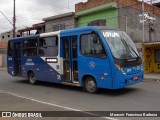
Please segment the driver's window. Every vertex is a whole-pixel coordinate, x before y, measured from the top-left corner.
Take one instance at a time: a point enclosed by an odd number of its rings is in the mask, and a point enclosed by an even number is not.
[[[96,34],[92,33],[88,34],[81,35],[81,53],[86,56],[96,57],[101,58],[105,58],[106,56],[105,51],[101,42],[99,38]]]

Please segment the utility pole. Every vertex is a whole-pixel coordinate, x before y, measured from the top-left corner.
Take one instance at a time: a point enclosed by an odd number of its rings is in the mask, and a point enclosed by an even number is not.
[[[142,39],[144,44],[144,21],[145,23],[144,18],[144,0],[142,0]]]
[[[152,23],[152,22],[153,21],[149,20],[149,42],[153,41],[152,40],[152,33],[151,35],[152,31],[152,27],[151,29]],[[152,1],[152,0],[150,1],[151,3],[151,7],[153,2]],[[149,13],[149,16],[151,16],[151,13]],[[152,10],[152,12],[153,12],[153,11]]]
[[[150,0],[152,6],[153,2],[152,0],[151,0],[151,2]]]
[[[13,38],[15,38],[16,30],[16,21],[15,8],[15,0],[14,0],[13,13]]]
[[[151,28],[151,20],[149,20],[149,42],[153,41],[152,40],[151,31],[152,33]],[[149,15],[150,17],[150,12]]]
[[[128,29],[128,19],[127,21],[128,18],[126,14],[125,19],[125,32],[127,33],[128,32],[127,27]]]

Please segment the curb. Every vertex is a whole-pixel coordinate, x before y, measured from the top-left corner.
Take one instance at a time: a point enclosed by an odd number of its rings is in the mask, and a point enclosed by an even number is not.
[[[7,68],[5,67],[0,67],[0,71],[7,71]]]
[[[150,78],[144,78],[143,82],[160,82],[160,79]]]

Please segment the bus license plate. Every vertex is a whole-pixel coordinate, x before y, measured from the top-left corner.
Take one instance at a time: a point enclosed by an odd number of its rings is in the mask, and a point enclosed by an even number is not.
[[[138,77],[136,76],[134,77],[133,78],[134,81],[138,80]]]

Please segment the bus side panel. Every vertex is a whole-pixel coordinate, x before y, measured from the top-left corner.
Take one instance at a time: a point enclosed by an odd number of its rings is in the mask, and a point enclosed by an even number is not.
[[[111,61],[107,51],[109,51],[106,47],[106,42],[104,42],[102,35],[97,31],[95,30],[100,39],[101,43],[103,44],[104,50],[106,53],[106,57],[102,58],[87,56],[83,55],[81,49],[81,36],[89,33],[90,32],[83,33],[85,32],[81,33],[80,32],[79,43],[78,62],[78,67],[80,84],[83,85],[83,76],[88,75],[90,75],[94,77],[96,81],[98,89],[99,88],[107,88],[112,89],[113,87],[113,79],[112,70],[112,66],[110,62]],[[91,30],[90,33],[92,32]]]
[[[22,73],[23,77],[27,77],[26,78],[28,77],[28,73],[29,71],[33,71],[35,73],[36,77],[37,80],[41,81],[52,82],[56,83],[60,83],[61,79],[61,76],[59,72],[53,67],[48,64],[46,60],[45,62],[41,57],[37,56],[38,57],[23,57],[22,62]]]
[[[80,66],[79,69],[79,79],[82,80],[83,76],[88,75],[93,75],[94,79],[95,78],[97,85],[98,88],[108,88],[112,89],[112,85],[111,72],[110,65],[108,59],[102,59],[91,57],[80,56],[78,60],[79,61],[78,66]],[[82,84],[82,81],[79,82]]]

